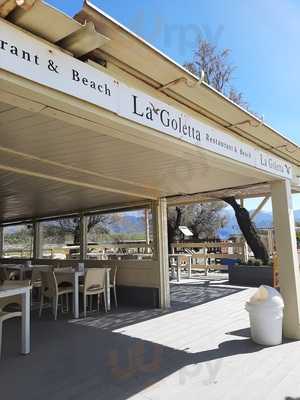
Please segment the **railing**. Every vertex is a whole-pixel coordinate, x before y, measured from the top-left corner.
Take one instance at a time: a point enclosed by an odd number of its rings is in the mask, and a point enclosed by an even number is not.
[[[191,243],[173,243],[171,246],[172,254],[181,253],[190,254],[192,261],[192,268],[203,269],[207,272],[210,269],[227,269],[227,265],[229,264],[229,260],[237,261],[240,260],[244,260],[247,256],[246,254],[247,250],[244,242],[235,242],[223,241],[221,242],[213,242]],[[226,260],[228,260],[228,264],[226,264]]]
[[[144,243],[108,243],[104,244],[98,245],[93,246],[93,245],[88,246],[87,257],[89,259],[95,258],[98,259],[110,259],[115,258],[120,259],[139,259],[148,258],[152,257],[153,253],[153,245]]]
[[[32,256],[32,250],[30,249],[11,248],[9,249],[4,249],[2,255],[3,258],[22,258],[24,259],[33,257]]]

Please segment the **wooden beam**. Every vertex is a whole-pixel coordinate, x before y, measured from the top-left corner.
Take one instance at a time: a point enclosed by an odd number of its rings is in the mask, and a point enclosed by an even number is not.
[[[76,181],[71,179],[62,178],[57,176],[49,175],[19,168],[7,166],[7,165],[0,164],[0,170],[12,172],[17,174],[24,175],[32,177],[40,178],[67,184],[70,185],[82,187],[101,191],[121,194],[134,197],[141,198],[156,200],[155,196],[148,195],[144,195],[139,193],[134,193],[127,191],[123,190],[115,189],[108,187],[91,184],[84,182],[80,181]]]
[[[5,18],[13,11],[18,7],[21,7],[23,10],[28,11],[32,8],[36,1],[37,0],[6,0],[2,1],[0,0],[0,17]]]
[[[253,220],[263,208],[269,200],[270,199],[270,195],[269,195],[265,197],[254,211],[250,214],[250,218]]]

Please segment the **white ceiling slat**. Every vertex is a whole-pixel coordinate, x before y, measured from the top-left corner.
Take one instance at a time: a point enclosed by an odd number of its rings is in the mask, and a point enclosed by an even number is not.
[[[99,131],[86,129],[52,117],[47,114],[22,110],[0,103],[0,135],[0,156],[2,167],[0,171],[0,220],[27,218],[34,214],[39,216],[63,213],[68,211],[96,207],[104,205],[126,203],[146,198],[175,195],[181,193],[191,193],[224,188],[229,181],[231,186],[244,184],[245,179],[243,172],[220,168],[221,163],[210,160],[201,152],[190,160],[183,153],[177,156],[152,148],[147,148],[141,145],[105,135],[107,128],[99,126]],[[248,178],[249,183],[260,182],[263,178],[256,177]]]

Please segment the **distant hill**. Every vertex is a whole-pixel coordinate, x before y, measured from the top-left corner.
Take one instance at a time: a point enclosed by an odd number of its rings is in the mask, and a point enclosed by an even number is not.
[[[225,239],[229,237],[230,235],[240,233],[240,232],[233,210],[229,208],[227,208],[223,211],[226,216],[228,221],[225,227],[219,230],[219,234],[221,238]],[[262,211],[255,217],[254,221],[257,228],[271,228],[273,225],[273,218],[271,212]],[[300,210],[295,210],[294,213],[296,222],[300,222]]]
[[[141,233],[145,231],[144,219],[143,215],[131,213],[133,214],[125,214],[120,224],[117,222],[110,226],[110,231],[114,233]],[[223,210],[223,212],[226,216],[228,222],[225,227],[219,230],[219,236],[225,239],[234,234],[241,233],[237,224],[234,212],[231,208],[228,207]],[[272,213],[267,211],[261,211],[254,220],[257,228],[270,228],[273,226],[273,222]],[[294,213],[296,222],[300,222],[300,210],[295,210]]]
[[[133,212],[129,213],[123,214],[122,219],[113,223],[113,224],[109,226],[110,233],[141,233],[145,232],[145,225],[144,216],[139,212]],[[227,219],[227,225],[220,229],[218,233],[221,238],[225,239],[234,234],[240,233],[233,210],[229,206],[222,211],[225,215]],[[258,228],[268,228],[272,227],[273,223],[272,212],[261,211],[255,218],[255,223]],[[18,226],[12,226],[7,228],[6,234],[15,234],[18,230]],[[300,210],[295,210],[294,213],[296,222],[300,222]]]
[[[144,216],[138,215],[134,215],[133,213],[131,214],[123,215],[121,221],[117,221],[110,225],[109,228],[110,232],[115,233],[141,233],[145,232],[145,225]]]

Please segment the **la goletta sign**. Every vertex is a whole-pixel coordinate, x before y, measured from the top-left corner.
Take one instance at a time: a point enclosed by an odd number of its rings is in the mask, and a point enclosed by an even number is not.
[[[38,83],[91,103],[115,113],[119,116],[164,133],[207,150],[257,168],[266,172],[289,179],[293,178],[292,166],[283,160],[252,146],[240,141],[234,137],[216,128],[206,124],[149,95],[130,87],[88,64],[78,60],[58,49],[18,29],[6,22],[0,20],[0,68]]]

